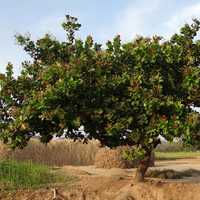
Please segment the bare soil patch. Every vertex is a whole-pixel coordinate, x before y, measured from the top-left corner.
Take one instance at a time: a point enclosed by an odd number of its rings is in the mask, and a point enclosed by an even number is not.
[[[60,169],[60,170],[76,176],[78,177],[77,181],[68,186],[61,186],[57,188],[57,193],[56,195],[57,199],[76,200],[200,200],[200,177],[196,176],[195,178],[185,179],[165,179],[165,180],[158,178],[147,178],[146,182],[142,183],[135,183],[133,180],[135,169],[121,169],[117,168],[107,169],[100,169],[93,166],[80,166],[76,167],[72,166],[66,166]],[[1,191],[0,195],[0,199],[11,200],[9,199],[24,200],[22,199],[29,200],[29,199],[36,200],[52,200],[54,193],[51,187],[34,191],[19,191],[11,193]],[[173,169],[176,165],[176,170],[181,171],[184,169],[200,169],[200,158],[195,159],[184,159],[176,161],[168,161],[156,162],[156,166],[155,169]]]

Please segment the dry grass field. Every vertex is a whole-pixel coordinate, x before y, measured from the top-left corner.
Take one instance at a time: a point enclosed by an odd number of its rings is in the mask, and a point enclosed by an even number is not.
[[[87,145],[82,143],[83,142],[77,141],[75,142],[71,140],[54,140],[50,142],[50,143],[46,145],[41,143],[38,139],[32,139],[29,143],[24,149],[20,149],[12,150],[5,145],[1,143],[0,146],[0,159],[3,160],[29,161],[40,164],[51,166],[63,166],[67,165],[80,166],[94,165],[100,168],[132,168],[138,166],[138,160],[130,161],[123,159],[123,151],[130,147],[119,147],[115,149],[111,149],[107,147],[101,148],[100,143],[96,140],[88,141]],[[152,167],[154,164],[154,155],[153,153],[151,165]]]
[[[3,144],[0,145],[0,158],[3,159],[8,159],[20,161],[30,161],[51,166],[77,165],[92,165],[94,162],[95,156],[99,148],[99,144],[98,142],[93,140],[93,141],[88,142],[88,144],[84,144],[80,142],[74,142],[70,140],[54,140],[49,143],[50,144],[45,145],[39,142],[38,139],[32,139],[29,143],[27,147],[26,147],[22,150],[18,149],[14,150],[14,151],[10,149]]]
[[[106,148],[100,149],[100,143],[96,140],[88,141],[87,145],[82,143],[83,142],[77,141],[75,142],[71,140],[52,140],[48,145],[43,144],[37,139],[31,139],[28,145],[22,150],[18,149],[14,150],[9,149],[6,145],[0,143],[0,159],[7,159],[21,161],[31,161],[35,163],[44,164],[50,166],[58,166],[73,165],[78,166],[93,165],[96,161],[96,166],[102,166],[106,165],[106,168],[119,167],[128,165],[133,166],[128,162],[124,161],[120,156],[121,148],[118,148],[117,151]],[[173,160],[187,158],[191,158],[195,157],[200,156],[200,151],[195,151],[187,150],[183,149],[182,145],[174,143],[175,144],[163,144],[159,146],[155,153],[156,160]],[[100,152],[97,154],[98,150]]]

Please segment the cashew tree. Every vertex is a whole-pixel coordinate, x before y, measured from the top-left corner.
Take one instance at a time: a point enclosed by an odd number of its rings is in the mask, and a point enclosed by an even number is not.
[[[62,25],[66,34],[67,40],[62,42],[48,34],[34,42],[29,36],[16,35],[16,40],[33,59],[22,63],[22,71],[18,77],[13,76],[12,65],[8,64],[6,73],[0,75],[0,138],[14,148],[18,147],[23,148],[34,135],[39,134],[42,142],[47,143],[55,136],[59,137],[64,135],[66,138],[79,139],[86,141],[90,139],[98,139],[102,145],[114,148],[121,145],[132,145],[135,149],[127,153],[127,157],[138,156],[140,160],[135,179],[142,182],[150,163],[150,156],[152,152],[160,142],[160,135],[169,141],[179,137],[187,144],[198,143],[199,133],[199,113],[194,111],[193,107],[200,107],[200,40],[195,38],[200,28],[200,23],[196,18],[191,25],[187,24],[182,27],[179,33],[172,35],[170,39],[166,40],[159,36],[154,36],[150,38],[138,37],[132,42],[122,43],[119,35],[106,43],[105,47],[98,43],[94,42],[90,35],[84,40],[75,37],[80,27],[77,18],[67,15],[66,20]],[[84,132],[80,131],[80,126],[84,127]]]

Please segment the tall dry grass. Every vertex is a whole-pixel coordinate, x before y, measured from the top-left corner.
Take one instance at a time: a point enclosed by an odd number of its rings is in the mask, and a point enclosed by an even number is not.
[[[32,139],[29,143],[27,147],[26,147],[22,150],[19,149],[15,150],[11,150],[3,144],[0,144],[0,158],[3,159],[10,159],[20,161],[24,161],[29,160],[33,162],[52,166],[76,165],[90,165],[94,164],[95,155],[99,148],[99,144],[98,141],[93,140],[93,141],[88,142],[88,144],[84,144],[80,142],[74,142],[70,140],[55,140],[50,142],[49,144],[45,145],[41,143],[36,139]]]

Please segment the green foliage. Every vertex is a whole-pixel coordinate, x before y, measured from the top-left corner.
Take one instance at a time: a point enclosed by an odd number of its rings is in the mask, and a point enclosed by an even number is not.
[[[129,161],[136,160],[143,160],[145,157],[145,150],[141,148],[133,148],[125,150],[122,152],[122,157],[126,160],[131,160]]]
[[[8,66],[6,74],[1,74],[1,89],[0,120],[1,138],[13,147],[23,147],[32,136],[39,133],[43,142],[48,143],[54,135],[60,136],[64,134],[66,138],[81,139],[85,140],[94,138],[100,140],[102,144],[112,147],[120,145],[136,145],[139,153],[148,154],[160,143],[159,134],[171,142],[176,137],[181,137],[185,143],[191,144],[198,135],[199,127],[199,120],[194,120],[195,116],[200,116],[190,108],[200,106],[200,67],[200,41],[194,38],[200,27],[199,20],[194,20],[192,25],[184,25],[179,34],[173,35],[169,41],[157,36],[150,38],[138,37],[134,41],[123,44],[119,35],[107,43],[105,48],[94,42],[91,36],[87,37],[85,41],[75,38],[75,32],[81,27],[76,18],[66,16],[66,22],[62,24],[67,36],[67,41],[60,42],[48,34],[35,42],[27,36],[15,36],[18,42],[31,57],[33,61],[23,63],[23,70],[17,78],[13,77],[12,68]],[[85,135],[80,132],[79,127],[84,126]]]
[[[66,15],[66,23],[65,21],[62,25],[63,29],[67,32],[67,39],[69,40],[70,44],[72,44],[74,40],[74,35],[75,31],[78,31],[81,26],[81,24],[77,23],[77,21],[78,19],[69,15]]]

